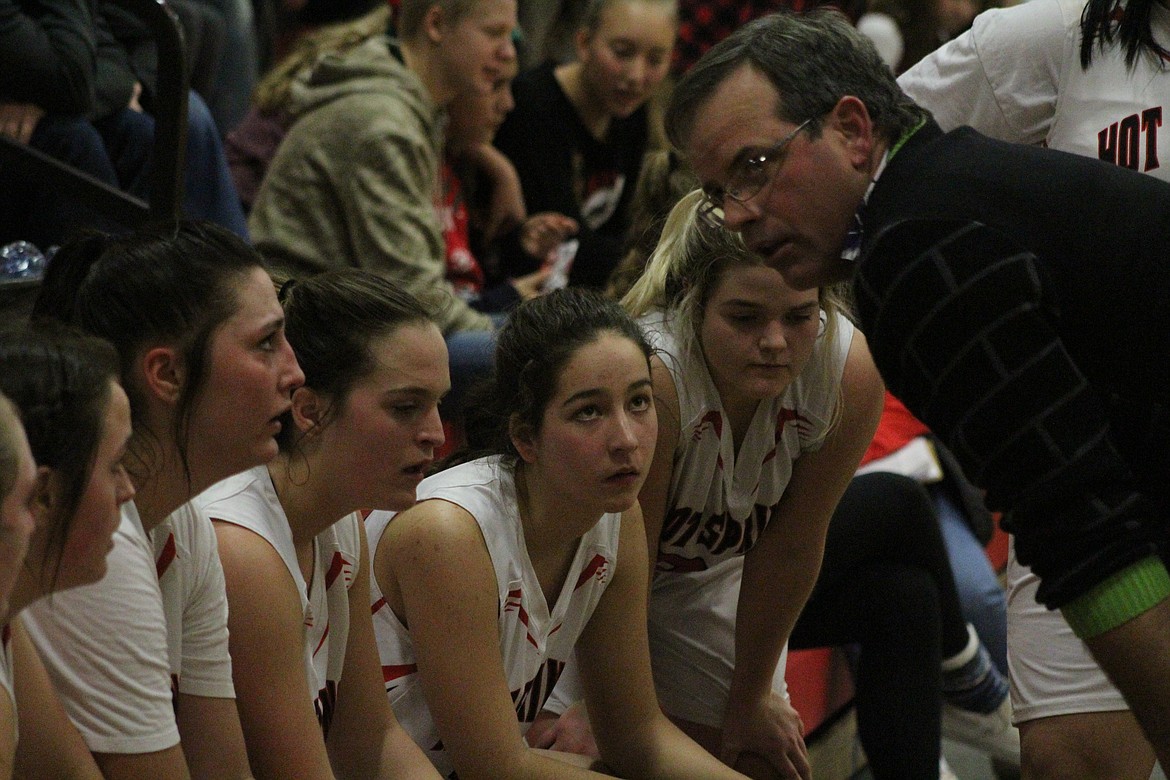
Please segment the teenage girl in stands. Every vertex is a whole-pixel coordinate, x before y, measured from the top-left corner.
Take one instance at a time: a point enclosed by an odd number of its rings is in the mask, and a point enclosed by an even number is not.
[[[515,168],[490,145],[497,130],[514,106],[511,84],[517,72],[514,62],[494,83],[491,92],[466,91],[449,108],[444,157],[441,169],[442,197],[439,212],[446,248],[447,276],[455,294],[481,312],[504,312],[519,302],[541,293],[550,269],[543,268],[518,278],[500,279],[494,229],[489,198],[500,184],[485,180],[476,166],[484,152],[493,153],[504,178],[515,180]],[[577,232],[577,222],[565,215],[547,212],[524,217],[519,228],[520,246],[524,253],[535,260],[543,260],[568,236]]]
[[[577,61],[561,66],[543,65],[518,77],[513,86],[517,106],[501,126],[494,143],[516,164],[529,213],[560,212],[578,221],[580,243],[569,282],[601,288],[619,260],[629,221],[629,208],[643,156],[651,140],[651,121],[647,103],[668,71],[677,25],[676,0],[591,0],[575,39]],[[533,270],[538,264],[512,253],[506,272],[514,276]]]
[[[214,524],[228,588],[230,640],[238,704],[255,777],[331,780],[336,777],[370,778],[438,777],[424,755],[396,721],[384,691],[369,607],[369,558],[359,508],[405,509],[414,503],[415,490],[443,437],[437,404],[450,385],[445,342],[423,307],[394,283],[372,272],[350,269],[324,273],[285,289],[286,329],[307,381],[292,394],[293,408],[283,419],[280,456],[217,484],[194,500],[198,510]]]
[[[619,776],[643,778],[740,778],[688,739],[662,715],[655,701],[645,635],[646,551],[637,494],[650,463],[656,427],[648,361],[650,350],[636,325],[615,304],[576,290],[561,290],[520,304],[498,336],[495,377],[468,422],[468,442],[483,456],[450,468],[421,482],[418,505],[398,515],[376,511],[366,522],[374,559],[374,619],[389,696],[400,720],[445,776],[455,770],[462,778],[597,777],[595,773],[528,748],[522,737],[574,650],[579,663],[603,761]]]
[[[238,778],[250,776],[234,695],[228,649],[226,597],[213,529],[184,504],[195,494],[226,477],[276,457],[280,418],[290,407],[290,394],[304,379],[283,333],[283,315],[261,257],[233,234],[209,224],[183,223],[116,237],[89,234],[64,246],[48,269],[33,317],[57,317],[112,342],[119,355],[122,385],[130,400],[133,431],[124,464],[136,491],[135,499],[124,504],[107,575],[101,582],[42,601],[27,610],[26,624],[67,707],[107,778]]]
[[[79,733],[71,724],[17,615],[29,604],[49,594],[96,582],[105,575],[112,536],[119,522],[119,506],[133,496],[133,488],[121,463],[131,431],[128,399],[117,382],[117,359],[109,345],[97,339],[73,335],[14,332],[0,337],[0,391],[13,400],[0,402],[6,444],[0,448],[0,461],[13,452],[12,442],[23,451],[17,489],[10,496],[20,503],[10,508],[25,515],[27,528],[33,528],[23,562],[19,562],[9,612],[0,635],[0,685],[8,695],[0,695],[0,777],[40,778],[101,778],[101,774]],[[22,421],[28,436],[28,445],[20,433]]]

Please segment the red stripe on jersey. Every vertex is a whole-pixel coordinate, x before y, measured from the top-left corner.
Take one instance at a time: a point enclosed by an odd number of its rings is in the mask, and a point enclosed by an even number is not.
[[[321,639],[316,647],[313,652],[314,658],[320,650],[328,636],[329,635],[330,625],[327,623],[324,629]]]
[[[606,558],[599,554],[595,554],[592,559],[582,571],[574,588],[574,590],[578,589],[586,583],[596,575],[600,579],[604,579],[604,570],[608,562]]]
[[[371,606],[371,613],[373,614],[378,612],[381,608],[387,604],[386,597],[381,597],[375,602]]]
[[[175,539],[173,533],[169,533],[168,538],[156,562],[156,568],[157,576],[160,580],[171,564],[177,555]]]
[[[335,552],[332,559],[328,570],[325,577],[326,589],[330,588],[337,577],[342,572],[345,562],[345,560],[340,552]]]
[[[417,664],[404,664],[400,665],[383,665],[382,669],[384,680],[387,683],[400,678],[417,672]]]

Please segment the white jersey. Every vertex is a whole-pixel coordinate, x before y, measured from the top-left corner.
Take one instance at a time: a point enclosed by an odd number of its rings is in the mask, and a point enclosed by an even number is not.
[[[180,743],[172,699],[166,620],[152,546],[132,501],[121,506],[121,522],[115,533],[106,576],[98,583],[71,589],[35,602],[23,611],[21,619],[39,653],[68,714],[92,752],[137,754],[163,750]]]
[[[932,112],[945,131],[966,124],[983,133],[1007,141],[1034,144],[1107,161],[1170,181],[1170,166],[1161,166],[1160,156],[1170,152],[1170,63],[1150,55],[1140,55],[1132,71],[1126,66],[1124,51],[1115,44],[1106,51],[1094,48],[1089,69],[1081,68],[1080,57],[1082,0],[1033,0],[1013,7],[990,10],[977,17],[971,29],[922,60],[898,79],[899,84],[912,99]],[[1160,45],[1170,48],[1170,9],[1160,3],[1150,5],[1152,32]]]
[[[649,632],[656,687],[662,707],[670,715],[714,727],[721,727],[734,665],[734,632],[743,559],[766,527],[789,482],[794,462],[804,453],[817,450],[829,430],[840,395],[840,383],[855,328],[842,316],[837,317],[835,338],[818,338],[806,368],[781,396],[760,404],[736,453],[729,423],[703,356],[695,347],[685,348],[672,320],[652,312],[640,321],[669,371],[679,397],[680,429],[673,456],[673,472],[657,555],[657,564],[649,604]],[[773,690],[785,695],[783,658],[774,677]]]
[[[211,524],[188,503],[180,507],[150,532],[166,622],[171,683],[175,692],[213,698],[235,698],[228,641],[226,587],[215,534]]]
[[[299,564],[288,519],[279,501],[266,466],[258,466],[214,485],[195,499],[196,508],[206,519],[231,523],[252,531],[269,543],[281,557],[299,593],[305,629],[304,640],[305,672],[316,713],[323,729],[327,732],[336,699],[336,691],[342,675],[348,640],[350,607],[349,592],[361,566],[361,519],[358,513],[348,514],[314,538],[314,562],[311,585],[306,583]]]
[[[474,517],[483,535],[496,576],[501,659],[521,730],[525,732],[551,691],[606,588],[617,559],[621,514],[607,513],[582,538],[559,596],[550,611],[527,553],[512,474],[499,457],[488,457],[448,469],[424,480],[418,488],[418,501],[437,497],[462,507]],[[373,620],[388,694],[398,720],[445,777],[454,770],[427,706],[417,670],[415,653],[410,634],[384,600],[377,582],[371,582]],[[394,513],[376,510],[365,520],[370,549],[374,550]]]

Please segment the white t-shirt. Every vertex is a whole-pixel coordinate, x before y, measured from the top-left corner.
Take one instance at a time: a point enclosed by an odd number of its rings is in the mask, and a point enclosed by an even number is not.
[[[1080,64],[1080,21],[1084,0],[1033,0],[1010,8],[989,10],[977,17],[971,29],[919,62],[898,79],[899,86],[915,101],[931,111],[944,130],[967,124],[989,136],[1013,142],[1045,145],[1055,149],[1101,159],[1170,181],[1170,165],[1162,166],[1160,158],[1170,153],[1170,63],[1143,54],[1129,71],[1122,49],[1115,44],[1103,52],[1095,46],[1088,70]],[[1170,8],[1156,2],[1151,5],[1151,26],[1156,40],[1164,47],[1170,46]]]
[[[488,457],[454,467],[424,480],[418,488],[418,501],[438,497],[462,507],[474,517],[485,539],[497,580],[501,660],[522,732],[526,731],[554,686],[605,589],[617,560],[621,514],[605,514],[581,539],[560,594],[550,611],[527,553],[511,470],[497,457]],[[398,720],[445,777],[454,770],[429,711],[417,673],[416,658],[410,634],[384,600],[378,584],[371,581],[373,619],[388,694]],[[370,547],[373,551],[395,513],[375,510],[365,521]]]
[[[209,522],[188,503],[183,505],[151,531],[156,571],[162,596],[168,636],[168,654],[172,685],[177,692],[212,698],[235,698],[228,642],[226,588],[214,530]]]
[[[252,531],[271,544],[284,562],[299,594],[305,627],[304,657],[305,671],[315,710],[323,729],[328,730],[344,665],[349,631],[349,591],[361,566],[361,519],[358,513],[348,514],[314,538],[314,564],[311,585],[306,583],[299,564],[288,519],[279,501],[266,466],[258,466],[214,485],[193,501],[203,518],[231,523]]]
[[[653,312],[640,320],[645,332],[672,376],[679,398],[680,428],[649,605],[649,634],[655,681],[661,706],[670,715],[714,727],[721,727],[734,666],[734,634],[743,559],[768,523],[789,482],[794,462],[804,453],[818,449],[829,430],[840,393],[841,378],[855,328],[842,316],[837,317],[835,339],[819,338],[801,375],[778,398],[761,402],[736,453],[728,421],[704,358],[695,346],[685,350],[674,321]],[[783,658],[774,677],[773,689],[785,695]]]
[[[132,501],[121,507],[121,522],[113,537],[114,545],[107,559],[108,573],[99,583],[68,590],[35,602],[23,611],[21,619],[37,649],[68,714],[92,751],[102,753],[146,753],[166,749],[180,743],[174,713],[168,655],[167,625],[152,546]]]

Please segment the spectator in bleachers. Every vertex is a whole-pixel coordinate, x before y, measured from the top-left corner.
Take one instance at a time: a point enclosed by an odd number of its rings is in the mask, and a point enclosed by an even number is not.
[[[902,73],[944,43],[965,31],[982,8],[982,0],[875,0],[857,22],[858,29],[871,39],[883,60],[896,73]]]
[[[148,114],[154,89],[152,63],[153,44],[121,22],[130,21],[123,15],[106,16],[107,6],[85,0],[0,0],[0,132],[64,161],[108,185],[144,198],[149,195],[154,119]],[[227,172],[216,129],[200,98],[191,94],[185,182],[187,211],[246,235],[246,226]],[[38,183],[5,172],[0,190],[0,240],[29,239],[43,248],[62,242],[72,230],[85,226],[115,227]]]
[[[802,12],[823,5],[833,5],[855,20],[865,8],[865,0],[680,0],[680,22],[679,41],[674,58],[673,71],[677,74],[684,72],[708,50],[738,27],[764,15],[783,10]]]
[[[463,387],[491,364],[493,320],[456,297],[445,277],[445,247],[436,209],[445,109],[464,90],[487,92],[516,58],[512,35],[516,22],[515,0],[408,0],[402,4],[398,40],[375,37],[342,54],[326,56],[292,83],[288,108],[293,122],[260,188],[249,222],[258,246],[285,275],[309,274],[335,266],[363,266],[386,274],[417,296],[443,298],[437,319],[449,346],[453,386]]]
[[[383,0],[357,0],[356,2],[332,3],[328,22],[320,26],[302,30],[290,52],[264,76],[256,88],[254,103],[240,124],[226,136],[225,149],[233,180],[245,211],[250,211],[263,178],[293,119],[289,111],[290,94],[295,79],[326,55],[341,56],[363,42],[386,33],[390,18],[389,10]]]
[[[484,154],[501,155],[491,144],[492,137],[514,104],[510,86],[516,70],[514,66],[486,94],[475,92],[463,95],[452,105],[447,132],[447,143],[442,167],[443,199],[440,205],[440,218],[446,246],[447,276],[457,294],[479,311],[503,313],[519,302],[541,293],[550,273],[549,256],[566,237],[577,232],[577,221],[558,213],[524,214],[518,230],[522,251],[544,264],[537,270],[518,278],[502,278],[498,271],[496,240],[504,227],[490,215],[490,188],[497,183],[484,181],[477,168]],[[515,178],[514,170],[506,159],[499,159],[497,163],[509,169],[510,178]]]
[[[84,119],[93,112],[95,89],[96,33],[93,3],[89,0],[0,0],[0,133],[67,162],[110,185],[118,187],[118,180],[97,130]],[[39,182],[21,180],[8,171],[0,175],[0,242],[26,238],[44,249],[84,222],[86,215],[77,213],[73,205]]]
[[[157,45],[142,23],[109,0],[99,0],[96,76],[99,92],[94,114],[124,189],[141,197],[147,197],[151,172],[150,151],[153,141],[155,121],[151,113],[157,89]],[[214,222],[247,239],[246,221],[227,167],[219,131],[204,100],[193,89],[188,92],[188,114],[186,156],[184,171],[184,209],[188,217]]]
[[[259,49],[254,14],[253,0],[187,0],[187,4],[201,7],[218,15],[223,24],[223,38],[222,55],[204,95],[221,135],[225,136],[241,122],[247,113],[252,94],[259,77]]]
[[[569,275],[570,283],[601,288],[619,260],[629,223],[629,208],[644,153],[651,144],[652,128],[647,104],[668,72],[677,23],[676,0],[592,0],[575,35],[576,61],[560,66],[548,63],[520,75],[514,83],[516,107],[499,129],[495,142],[518,169],[527,207],[534,212],[559,212],[577,220],[579,246]],[[503,269],[509,276],[519,276],[539,268],[539,262],[514,249],[503,258]]]

